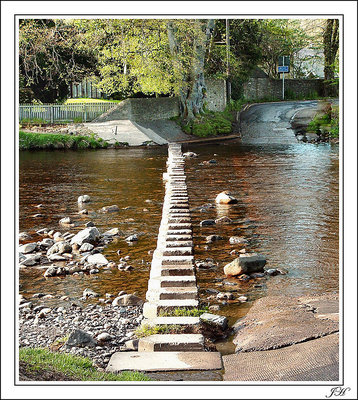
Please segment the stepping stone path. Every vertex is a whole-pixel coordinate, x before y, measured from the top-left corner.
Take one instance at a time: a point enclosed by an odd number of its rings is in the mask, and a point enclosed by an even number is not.
[[[170,142],[168,149],[167,172],[163,174],[166,191],[163,205],[162,218],[157,241],[157,247],[153,254],[150,275],[146,297],[147,301],[144,305],[142,325],[153,326],[164,326],[174,325],[184,327],[186,332],[194,331],[195,326],[200,324],[199,317],[174,316],[170,315],[177,308],[196,309],[199,305],[193,251],[192,230],[189,207],[189,203],[184,168],[185,163],[180,144]],[[206,352],[204,348],[204,338],[202,334],[188,333],[175,334],[156,334],[139,339],[138,352],[113,354],[107,367],[107,371],[118,372],[125,370],[158,371],[178,370],[216,370],[222,368],[221,354],[217,352]]]

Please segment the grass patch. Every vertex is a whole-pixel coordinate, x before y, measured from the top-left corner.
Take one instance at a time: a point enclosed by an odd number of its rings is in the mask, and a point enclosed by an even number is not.
[[[152,380],[144,374],[137,372],[124,372],[120,374],[107,373],[98,371],[93,365],[91,360],[86,357],[75,356],[63,353],[55,353],[43,348],[37,348],[33,349],[24,347],[19,349],[19,360],[26,363],[28,368],[33,371],[50,370],[64,374],[76,380],[85,381],[147,381]]]
[[[312,132],[318,134],[322,134],[327,135],[332,138],[339,138],[339,107],[335,105],[331,106],[330,103],[324,110],[322,114],[317,114],[314,118],[309,124],[307,128],[307,132]]]
[[[185,308],[175,308],[174,310],[170,311],[162,311],[160,312],[160,316],[173,316],[178,317],[182,316],[191,317],[198,317],[204,313],[209,312],[208,307],[204,307],[201,309],[195,308],[191,309]]]
[[[73,99],[68,99],[63,103],[66,104],[73,104],[84,103],[88,104],[93,103],[109,103],[107,102],[114,103],[119,103],[123,100],[111,100],[101,99],[83,98],[77,98]]]
[[[143,324],[135,330],[135,335],[139,338],[146,337],[151,335],[160,334],[169,334],[180,333],[182,332],[184,328],[182,326],[178,325],[159,325],[151,326],[147,324]]]
[[[53,149],[92,149],[107,148],[109,144],[100,138],[96,139],[93,134],[91,137],[86,136],[76,136],[60,134],[31,133],[30,133],[21,131],[19,133],[19,150],[37,150],[42,149],[46,150]]]
[[[226,110],[222,112],[211,112],[209,111],[197,116],[192,120],[186,123],[181,123],[181,127],[184,132],[200,137],[207,137],[219,135],[224,134],[228,134],[232,132],[232,126],[233,118],[232,114],[230,110]]]

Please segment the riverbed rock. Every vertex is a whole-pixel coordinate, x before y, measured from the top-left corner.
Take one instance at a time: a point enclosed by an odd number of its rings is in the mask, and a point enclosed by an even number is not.
[[[213,219],[206,219],[208,220],[204,220],[200,222],[200,226],[210,226],[215,225],[215,220]]]
[[[256,272],[262,272],[266,263],[266,258],[261,255],[248,255],[244,254],[246,255],[241,255],[230,263],[224,266],[224,272],[226,276],[235,276],[244,274],[248,274]]]
[[[233,293],[229,292],[219,292],[216,297],[218,301],[219,300],[231,300],[235,299],[235,297]]]
[[[100,297],[100,295],[96,292],[91,289],[87,288],[83,291],[83,296],[84,298],[91,297],[91,298]]]
[[[79,253],[80,252],[82,253],[91,251],[94,247],[95,246],[89,243],[83,243],[79,249]]]
[[[47,253],[47,256],[50,256],[54,254],[58,254],[60,255],[64,253],[68,253],[72,252],[72,246],[68,243],[64,241],[61,241],[56,243],[48,249]]]
[[[37,246],[37,243],[28,243],[19,247],[19,252],[23,253],[21,254],[26,254],[31,253],[36,250]]]
[[[84,331],[79,329],[77,329],[72,332],[71,333],[66,343],[66,346],[71,347],[79,347],[88,346],[93,347],[97,345],[97,341],[90,335]]]
[[[68,225],[66,224],[71,224],[71,220],[70,217],[65,217],[61,219],[60,218],[59,224]]]
[[[28,233],[24,232],[20,232],[22,233],[19,233],[19,239],[20,241],[27,240],[31,239],[31,237]]]
[[[44,239],[40,242],[38,243],[40,247],[40,249],[46,250],[47,249],[48,249],[53,246],[55,242],[53,242],[55,241],[49,238],[46,238]]]
[[[226,329],[228,325],[228,321],[226,317],[225,316],[221,316],[209,313],[204,313],[200,315],[200,321],[201,321],[207,324],[216,326],[220,328],[221,329]]]
[[[135,234],[129,236],[125,239],[127,242],[131,242],[138,241],[138,236]]]
[[[67,259],[67,258],[59,254],[52,254],[48,256],[48,260],[51,261],[66,261]]]
[[[217,224],[230,224],[234,221],[228,217],[227,216],[223,216],[223,217],[216,219],[215,222]]]
[[[78,203],[83,203],[90,202],[90,200],[91,200],[89,195],[82,195],[78,197]]]
[[[103,213],[116,212],[120,210],[118,206],[116,205],[109,205],[111,206],[106,206],[102,207],[99,211]]]
[[[281,273],[275,268],[272,268],[268,269],[265,271],[267,275],[272,276],[278,275]]]
[[[229,243],[232,244],[246,244],[248,243],[247,239],[246,239],[243,237],[235,236],[233,236],[229,238]]]
[[[57,271],[57,267],[55,266],[51,266],[48,268],[47,269],[44,274],[44,277],[52,277],[56,275]]]
[[[107,265],[109,261],[100,253],[95,253],[97,254],[92,254],[88,256],[86,261],[90,264],[99,265]]]
[[[84,210],[81,210],[77,213],[80,215],[87,215],[88,214],[88,210],[86,209],[82,209]]]
[[[26,254],[28,255],[23,255],[21,259],[20,265],[27,266],[32,266],[37,264],[40,262],[41,256],[40,254]]]
[[[105,232],[104,232],[103,236],[115,236],[121,234],[121,230],[120,232],[119,228],[113,228],[109,230]]]
[[[219,240],[223,240],[224,238],[222,236],[218,235],[210,235],[206,237],[206,243],[212,243]]]
[[[112,335],[110,335],[110,334],[106,332],[103,332],[99,334],[96,338],[99,342],[105,342],[109,341],[113,339]]]
[[[198,157],[198,154],[188,151],[190,152],[187,152],[183,153],[183,157],[188,158],[193,158]]]
[[[224,191],[220,193],[219,193],[216,198],[215,201],[217,204],[233,204],[238,203],[238,200],[234,197],[231,195],[229,191]]]
[[[98,241],[100,237],[100,233],[96,227],[88,227],[78,232],[71,240],[71,245],[73,244],[77,244],[81,247],[83,243],[87,243],[94,244]]]
[[[112,306],[116,306],[121,305],[125,306],[130,305],[141,305],[145,302],[142,299],[132,294],[124,294],[114,299],[112,303]]]

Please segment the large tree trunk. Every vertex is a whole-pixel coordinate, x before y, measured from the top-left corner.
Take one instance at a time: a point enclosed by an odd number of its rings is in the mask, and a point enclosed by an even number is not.
[[[337,95],[337,86],[333,84],[335,76],[335,70],[334,65],[336,58],[339,46],[339,20],[327,19],[326,25],[323,38],[324,48],[324,66],[325,88],[325,95],[328,96]]]
[[[193,119],[198,114],[204,112],[204,101],[206,93],[206,87],[204,73],[204,66],[206,50],[208,44],[216,21],[212,19],[211,20],[201,21],[197,20],[194,22],[195,26],[195,36],[193,45],[190,70],[185,70],[181,62],[180,55],[180,46],[176,37],[176,33],[177,29],[174,25],[172,21],[168,21],[168,36],[170,49],[174,59],[174,68],[177,74],[182,77],[182,83],[179,92],[181,117],[185,120]]]

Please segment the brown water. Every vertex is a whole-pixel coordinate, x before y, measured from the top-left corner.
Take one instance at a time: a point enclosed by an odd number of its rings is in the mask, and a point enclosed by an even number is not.
[[[208,295],[204,289],[213,288],[249,296],[248,304],[232,303],[222,307],[220,313],[229,316],[231,324],[246,313],[254,299],[267,295],[302,295],[338,291],[339,247],[339,148],[328,145],[299,144],[280,146],[245,146],[231,142],[225,144],[190,146],[190,150],[197,152],[200,157],[186,161],[187,178],[191,209],[211,202],[214,207],[205,212],[193,209],[192,214],[196,258],[203,259],[209,257],[220,263],[216,268],[198,271],[201,299],[205,302]],[[84,288],[89,287],[103,294],[125,290],[145,296],[151,257],[147,251],[155,249],[164,192],[162,179],[168,149],[158,148],[72,152],[20,152],[20,231],[34,232],[45,227],[63,231],[57,223],[64,216],[74,217],[77,226],[72,231],[81,230],[84,222],[92,220],[101,231],[117,226],[124,232],[122,236],[105,249],[104,254],[113,261],[119,262],[118,248],[122,251],[121,256],[130,255],[134,270],[126,273],[116,269],[84,277],[70,276],[45,280],[42,269],[29,267],[20,271],[20,292],[27,295],[39,292],[68,295],[73,298],[81,296]],[[223,266],[235,257],[228,253],[233,249],[240,249],[244,246],[229,245],[228,238],[234,235],[243,236],[250,241],[244,249],[266,255],[269,267],[283,267],[289,274],[259,279],[245,284],[231,278],[232,287],[223,283]],[[224,190],[230,190],[239,201],[236,205],[215,207],[215,195]],[[200,220],[220,217],[225,215],[234,220],[235,224],[200,228]],[[78,216],[77,196],[89,194],[92,200],[86,207],[91,213],[87,216]],[[101,214],[95,212],[103,206],[117,204],[121,209],[119,213]],[[140,233],[138,244],[130,246],[123,240],[126,234]],[[225,238],[205,247],[205,236],[217,233]],[[203,160],[217,159],[217,164],[200,165]],[[38,212],[46,215],[42,218],[30,217]],[[45,206],[40,209],[35,207],[39,202]]]

